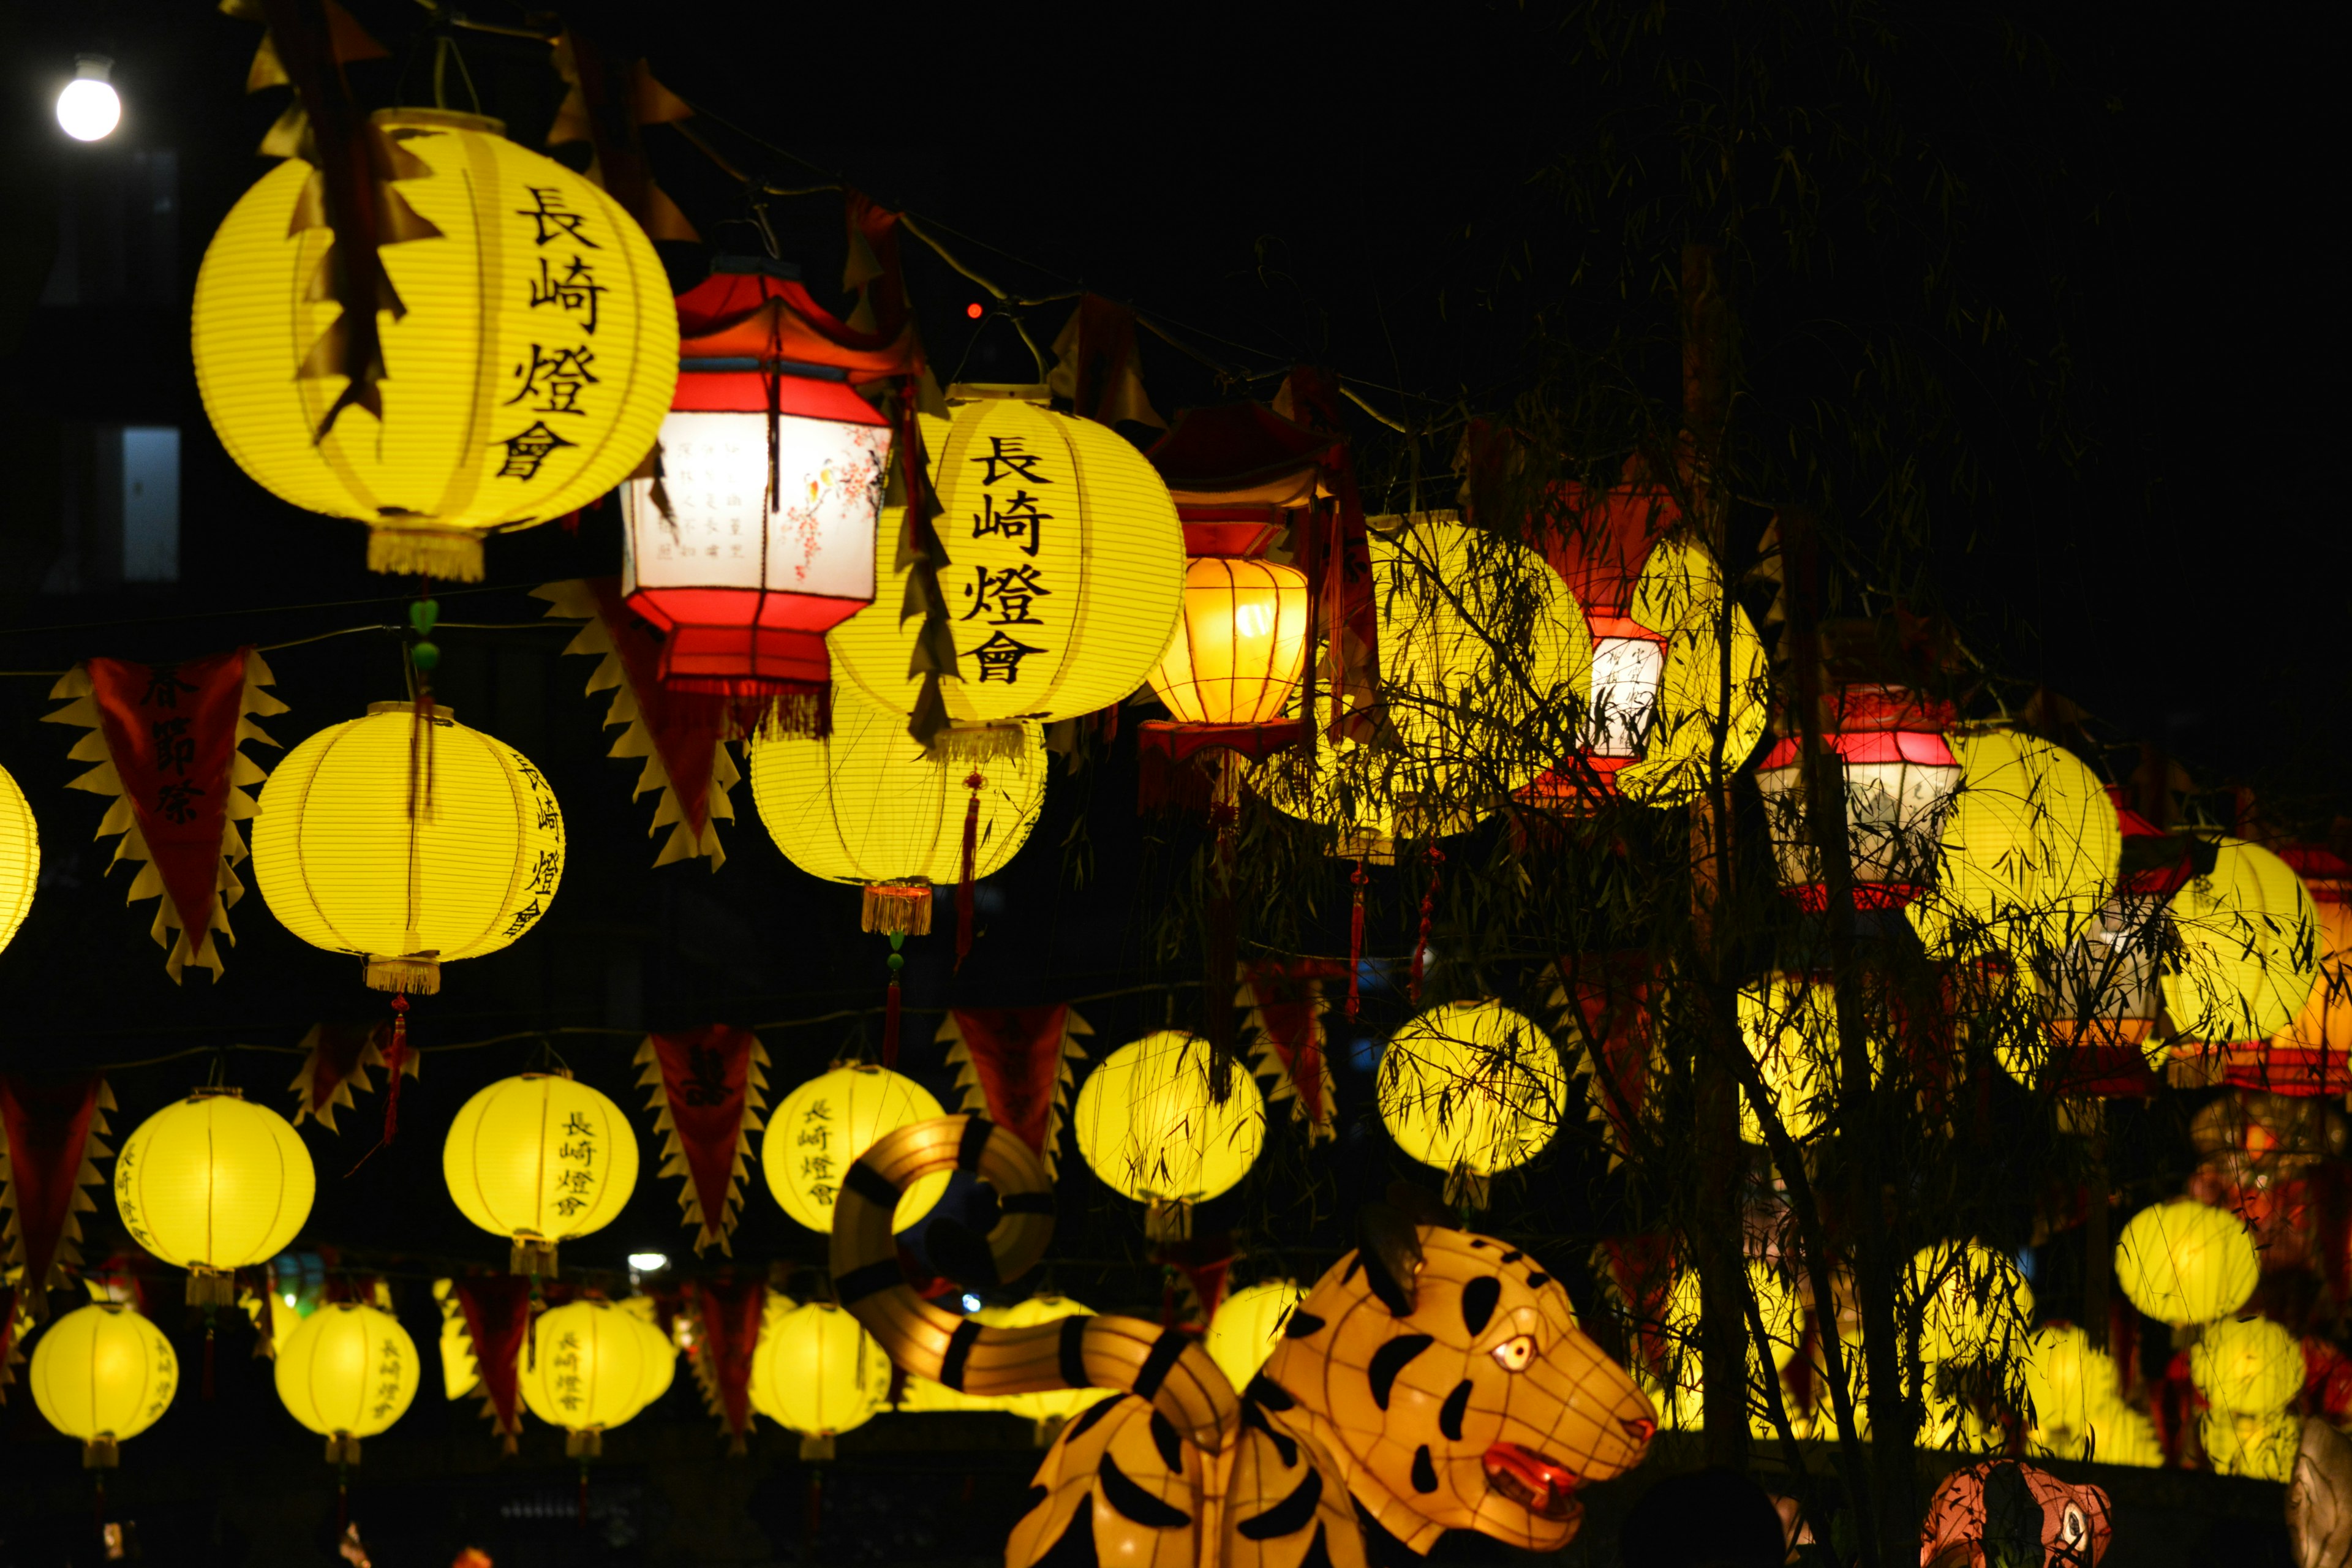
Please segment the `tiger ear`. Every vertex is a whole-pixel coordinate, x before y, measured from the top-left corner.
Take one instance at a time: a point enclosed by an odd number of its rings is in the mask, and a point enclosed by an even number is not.
[[[1417,1226],[1449,1229],[1459,1228],[1458,1217],[1436,1196],[1424,1188],[1402,1181],[1390,1183],[1385,1194],[1387,1206],[1397,1211],[1411,1224]]]
[[[1424,1261],[1414,1220],[1387,1203],[1371,1203],[1362,1205],[1359,1214],[1359,1258],[1370,1289],[1394,1316],[1408,1316],[1414,1309],[1418,1274]]]

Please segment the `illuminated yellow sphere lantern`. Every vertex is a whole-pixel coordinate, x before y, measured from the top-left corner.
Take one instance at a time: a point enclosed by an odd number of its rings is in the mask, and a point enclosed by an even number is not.
[[[84,1468],[112,1468],[118,1463],[118,1444],[148,1429],[170,1406],[178,1384],[178,1363],[171,1342],[155,1324],[129,1306],[107,1302],[83,1307],[56,1319],[34,1343],[29,1374],[37,1407],[55,1429],[82,1442]]]
[[[678,366],[677,319],[663,266],[636,224],[594,183],[506,140],[498,121],[428,109],[381,110],[371,125],[387,137],[398,174],[379,202],[387,221],[378,257],[400,308],[376,310],[384,375],[373,390],[381,409],[352,402],[335,342],[348,328],[326,282],[337,262],[311,165],[292,158],[267,175],[234,206],[207,249],[194,287],[192,339],[199,392],[221,444],[255,481],[298,508],[366,523],[372,569],[478,581],[483,574],[483,537],[561,517],[612,490],[647,457],[670,403]]]
[[[636,1415],[667,1381],[643,1322],[609,1301],[584,1300],[549,1310],[532,1326],[535,1346],[524,1354],[519,1381],[526,1405],[539,1418],[567,1432],[566,1456],[583,1459],[600,1455],[602,1434]]]
[[[762,1138],[761,1163],[772,1194],[795,1222],[813,1231],[830,1235],[835,1197],[851,1164],[886,1132],[945,1115],[938,1100],[914,1080],[882,1067],[845,1063],[799,1085],[768,1118]],[[901,1231],[927,1215],[947,1186],[948,1176],[940,1173],[916,1182],[900,1200],[894,1223]]]
[[[1647,1389],[1670,1429],[1703,1430],[1704,1388],[1700,1357],[1701,1280],[1696,1269],[1685,1268],[1678,1273],[1665,1302],[1660,1323],[1669,1345],[1668,1386]],[[1748,1281],[1771,1348],[1772,1375],[1777,1376],[1794,1359],[1803,1342],[1803,1304],[1775,1268],[1753,1258],[1747,1264]],[[1751,1334],[1746,1334],[1751,1433],[1761,1437],[1774,1431],[1767,1414],[1763,1363]]]
[[[1466,830],[1541,774],[1570,731],[1552,729],[1557,717],[1581,711],[1592,672],[1592,642],[1580,610],[1560,577],[1531,549],[1464,525],[1452,511],[1375,521],[1369,539],[1385,720],[1397,743],[1375,745],[1329,738],[1329,691],[1318,686],[1314,701],[1315,767],[1307,773],[1279,759],[1257,765],[1251,786],[1286,814],[1339,829],[1339,854],[1392,859],[1396,837],[1439,837]]]
[[[1306,1293],[1295,1281],[1276,1279],[1247,1286],[1228,1295],[1214,1311],[1203,1342],[1209,1353],[1235,1390],[1245,1388],[1281,1342],[1285,1322]]]
[[[0,770],[0,949],[5,949],[16,933],[27,913],[38,881],[40,863],[37,823],[30,806],[16,781],[4,770]]]
[[[1178,723],[1201,726],[1263,724],[1280,719],[1302,676],[1307,641],[1307,585],[1305,574],[1290,565],[1256,559],[1206,556],[1192,560],[1185,570],[1183,608],[1174,635],[1149,678],[1149,684]]]
[[[1803,973],[1775,973],[1743,984],[1736,1002],[1741,1037],[1771,1098],[1775,1114],[1791,1138],[1801,1142],[1813,1136],[1828,1124],[1839,1082],[1840,1044],[1832,988],[1827,982]],[[1739,1108],[1742,1141],[1766,1143],[1762,1124],[1752,1103],[1743,1092]],[[1874,1019],[1867,1045],[1874,1074],[1884,1069],[1885,1043]]]
[[[2115,1251],[2116,1279],[2130,1300],[2144,1312],[2176,1327],[2213,1321],[2237,1310],[2250,1298],[2259,1279],[2261,1260],[2252,1237],[2236,1215],[2182,1197],[2143,1209],[2123,1226]]]
[[[2123,1407],[2119,1373],[2111,1356],[2090,1347],[2085,1331],[2070,1325],[2050,1324],[2037,1330],[2025,1349],[2024,1386],[2031,1407],[2032,1439],[2041,1450],[2083,1458],[2083,1446],[2105,1436],[2100,1428],[2113,1424],[2106,1418]]]
[[[245,1101],[236,1091],[199,1091],[148,1117],[123,1143],[115,1162],[114,1194],[124,1227],[143,1248],[169,1264],[188,1268],[187,1300],[214,1308],[233,1304],[233,1270],[263,1263],[284,1250],[308,1218],[315,1194],[315,1174],[309,1152],[290,1124],[272,1110]]]
[[[1962,958],[2000,953],[2021,963],[2045,963],[2061,955],[2095,927],[2119,870],[2122,843],[2116,811],[2100,779],[2073,753],[2025,734],[2000,731],[1948,738],[1961,770],[1959,787],[1942,821],[1940,870],[1934,887],[1903,909],[1932,957]]]
[[[2190,1373],[2195,1385],[2214,1408],[2239,1414],[2259,1414],[2282,1411],[2301,1393],[2308,1373],[2297,1338],[2279,1323],[2259,1316],[2242,1316],[2210,1324],[2190,1351]]]
[[[1920,1311],[1919,1352],[1925,1363],[2003,1361],[2021,1352],[2030,1336],[2035,1299],[2014,1261],[1977,1242],[1938,1242],[1916,1254],[1906,1273],[1904,1294]]]
[[[326,1438],[326,1459],[338,1464],[359,1463],[361,1439],[386,1431],[409,1408],[418,1386],[422,1363],[413,1339],[390,1312],[359,1302],[327,1303],[305,1318],[275,1347],[275,1383],[281,1402],[300,1425]]]
[[[834,1436],[863,1425],[886,1406],[891,1381],[890,1359],[854,1316],[829,1301],[798,1305],[765,1323],[753,1350],[750,1393],[755,1410],[801,1436],[803,1458],[830,1458]]]
[[[2263,1040],[2292,1025],[2305,1007],[2317,976],[2317,926],[2314,903],[2301,879],[2278,856],[2260,847],[2224,837],[2213,846],[2211,871],[2188,879],[2168,907],[2176,944],[2161,981],[2167,1013],[2182,1034],[2214,1047]]]
[[[2352,1085],[2352,879],[2347,879],[2340,864],[2329,857],[2326,865],[2304,873],[2315,903],[2317,976],[2297,1017],[2250,1054],[2260,1066],[2261,1081],[2274,1089],[2298,1088],[2331,1093]],[[2305,851],[2315,858],[2326,852]]]
[[[438,707],[430,721],[430,814],[411,815],[410,797],[415,710],[407,703],[379,703],[363,717],[333,725],[305,741],[284,759],[263,789],[252,847],[257,881],[270,910],[291,932],[315,947],[362,957],[364,982],[378,990],[430,994],[439,990],[441,963],[500,951],[530,929],[552,902],[564,866],[565,837],[560,807],[542,773],[516,750],[461,725]]]
[[[836,683],[829,738],[754,738],[749,744],[751,787],[762,820],[777,847],[797,868],[824,880],[864,886],[863,930],[920,935],[930,931],[933,887],[954,886],[963,878],[962,838],[974,802],[972,876],[976,881],[1000,870],[1026,842],[1045,801],[1049,759],[1034,726],[991,732],[1017,735],[1018,746],[999,755],[959,762],[931,759],[907,736],[904,718],[876,707]]]
[[[1529,1161],[1549,1143],[1566,1112],[1570,1088],[1554,1043],[1530,1020],[1490,1000],[1445,1004],[1415,1016],[1395,1033],[1382,1055],[1375,1085],[1381,1116],[1392,1140],[1411,1157],[1446,1173],[1446,1201],[1483,1208],[1490,1177]]]
[[[934,524],[951,563],[938,574],[959,674],[939,688],[954,731],[944,739],[948,755],[989,757],[1025,744],[1014,725],[1077,716],[1119,702],[1145,682],[1169,644],[1185,593],[1182,531],[1164,481],[1137,450],[1108,426],[1041,407],[1045,388],[955,387],[949,393],[952,419],[920,418],[921,438],[942,510]],[[913,713],[923,682],[911,665],[923,618],[900,619],[907,574],[898,561],[903,510],[886,510],[877,533],[877,602],[834,628],[827,637],[836,677],[894,714]]]
[[[1225,1193],[1242,1179],[1263,1149],[1265,1121],[1262,1093],[1247,1070],[1236,1063],[1229,1074],[1224,1099],[1217,1099],[1209,1042],[1182,1031],[1157,1031],[1112,1052],[1095,1067],[1081,1087],[1074,1119],[1080,1153],[1097,1176],[1122,1195],[1147,1204],[1146,1233],[1155,1240],[1189,1237],[1192,1206]]]
[[[562,1073],[528,1073],[494,1082],[469,1098],[454,1118],[445,1142],[443,1165],[447,1190],[465,1217],[480,1228],[511,1242],[510,1269],[518,1274],[553,1275],[559,1244],[599,1230],[621,1212],[635,1189],[640,1163],[636,1137],[625,1113],[610,1098]]]

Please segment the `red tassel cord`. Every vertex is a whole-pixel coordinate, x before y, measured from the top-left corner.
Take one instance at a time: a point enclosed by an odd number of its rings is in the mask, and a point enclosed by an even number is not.
[[[391,1037],[385,1058],[389,1079],[386,1092],[382,1143],[387,1147],[396,1135],[400,1091],[409,1052],[406,1029],[409,1003],[405,994],[394,994],[391,1004],[394,1014]]]
[[[1432,927],[1434,903],[1440,888],[1441,869],[1444,857],[1433,844],[1423,851],[1430,868],[1430,878],[1421,905],[1419,925],[1411,963],[1408,1000],[1416,1007],[1420,1003],[1425,960]]]
[[[1352,874],[1353,896],[1350,918],[1350,937],[1347,997],[1345,1006],[1346,1016],[1352,1022],[1359,1016],[1359,987],[1362,960],[1365,916],[1364,893],[1367,879],[1364,858],[1360,856]]]
[[[208,1307],[205,1311],[202,1379],[202,1398],[208,1403],[215,1397],[215,1370],[216,1333],[214,1310]]]
[[[904,939],[904,933],[893,932],[888,935],[893,949],[886,960],[889,973],[887,993],[881,1051],[882,1065],[887,1068],[896,1068],[900,1026],[901,1006],[900,973],[906,963],[900,951]]]
[[[963,783],[971,794],[962,830],[961,875],[956,896],[957,920],[956,950],[958,970],[971,947],[973,932],[973,903],[980,800],[980,792],[987,781],[976,769]]]

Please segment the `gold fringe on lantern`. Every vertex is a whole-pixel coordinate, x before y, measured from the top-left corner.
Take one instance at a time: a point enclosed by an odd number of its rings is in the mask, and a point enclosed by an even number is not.
[[[234,1307],[236,1294],[233,1272],[217,1271],[200,1265],[191,1266],[186,1283],[185,1300],[190,1307]]]
[[[999,759],[1018,760],[1025,754],[1031,743],[1024,727],[1017,723],[951,727],[932,736],[925,753],[935,762],[983,763]]]
[[[392,574],[420,574],[439,579],[479,583],[485,576],[485,552],[480,534],[446,529],[379,526],[370,528],[367,564],[371,571]]]
[[[905,884],[866,885],[863,890],[861,926],[864,931],[907,935],[927,935],[931,931],[933,901],[931,886],[927,881]]]
[[[510,1242],[509,1274],[552,1279],[558,1276],[557,1242],[517,1237]]]
[[[375,990],[418,994],[436,994],[440,989],[440,966],[435,952],[423,952],[401,956],[368,955],[364,961],[363,984]]]
[[[119,1445],[115,1438],[101,1436],[84,1441],[82,1466],[87,1469],[111,1469],[119,1467]]]

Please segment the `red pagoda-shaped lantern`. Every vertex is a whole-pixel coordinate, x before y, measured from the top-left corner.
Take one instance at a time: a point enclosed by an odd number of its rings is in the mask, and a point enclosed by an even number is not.
[[[1656,540],[1680,521],[1681,510],[1663,488],[1630,483],[1594,496],[1575,486],[1561,487],[1570,515],[1546,532],[1540,542],[1544,556],[1567,584],[1584,614],[1594,649],[1585,716],[1573,757],[1519,793],[1521,799],[1536,804],[1588,800],[1617,795],[1616,773],[1643,759],[1664,687],[1668,648],[1665,630],[1646,626],[1631,616],[1637,585]]]
[[[1836,688],[1823,701],[1822,744],[1843,780],[1854,904],[1864,910],[1898,909],[1934,882],[1943,818],[1961,779],[1961,769],[1945,737],[1955,716],[1951,705],[1910,688],[1885,684],[1852,684]],[[1826,908],[1826,889],[1806,811],[1801,736],[1784,732],[1768,752],[1757,773],[1782,889],[1811,910]]]
[[[682,371],[650,471],[624,485],[625,589],[630,608],[666,634],[659,679],[670,689],[760,700],[794,694],[822,703],[831,678],[824,633],[874,600],[875,534],[894,443],[893,425],[855,389],[911,374],[916,360],[910,327],[891,335],[858,331],[819,308],[790,265],[763,258],[719,258],[709,279],[678,299]]]

